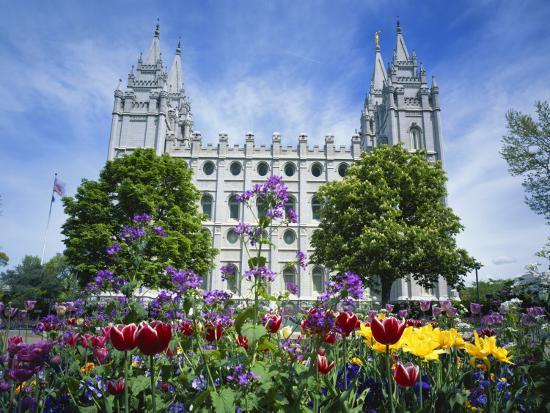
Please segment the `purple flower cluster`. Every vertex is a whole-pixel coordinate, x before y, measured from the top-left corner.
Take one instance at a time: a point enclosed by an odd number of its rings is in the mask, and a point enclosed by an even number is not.
[[[119,234],[120,238],[127,242],[143,237],[146,235],[144,229],[140,227],[133,227],[125,226]]]
[[[276,273],[272,271],[266,266],[261,266],[254,268],[250,269],[245,272],[245,276],[248,281],[252,281],[259,278],[267,282],[271,282],[275,280]]]
[[[286,212],[286,216],[289,222],[292,223],[297,223],[298,221],[298,216],[296,212],[293,208],[287,208]]]
[[[222,305],[226,303],[232,296],[232,294],[222,290],[212,290],[210,291],[203,291],[202,295],[204,302],[208,305],[220,304]]]
[[[299,289],[298,285],[292,282],[288,282],[286,286],[287,290],[292,294],[297,295],[299,295]]]
[[[152,318],[158,318],[162,314],[164,309],[164,305],[168,303],[173,303],[179,301],[179,298],[176,293],[171,292],[166,290],[162,290],[149,304],[149,312]]]
[[[303,339],[300,335],[295,339],[290,338],[282,340],[278,343],[279,348],[286,352],[291,360],[297,360],[302,361],[305,357],[304,355],[305,351],[301,343]]]
[[[482,304],[472,302],[469,307],[472,315],[477,315],[481,314],[481,313],[483,306]]]
[[[234,367],[234,369],[232,373],[226,377],[228,382],[233,382],[241,386],[245,387],[256,381],[257,381],[261,378],[255,375],[252,371],[246,371],[243,366],[240,364]]]
[[[305,319],[301,323],[301,327],[303,331],[307,333],[318,334],[325,334],[332,330],[335,324],[335,316],[333,312],[320,308],[314,307],[309,310],[306,314]]]
[[[285,204],[288,200],[288,189],[281,176],[271,176],[262,184],[255,184],[251,190],[248,190],[237,196],[237,200],[244,203],[247,202],[255,197],[258,203],[264,204],[266,207],[266,216],[272,218],[283,219],[285,216]],[[287,211],[287,219],[291,222],[297,222],[297,217],[295,211],[291,212]]]
[[[106,253],[110,256],[117,254],[117,253],[123,249],[120,244],[116,243],[114,243],[109,247],[107,248]]]
[[[128,282],[125,279],[120,277],[116,277],[112,271],[108,270],[102,270],[97,273],[95,280],[96,287],[103,287],[108,286],[114,290],[112,291],[116,291]]]
[[[185,293],[189,289],[195,289],[199,288],[202,283],[202,279],[196,274],[192,271],[178,270],[168,265],[165,269],[168,274],[172,276],[172,281],[176,286],[179,293]]]
[[[237,270],[236,266],[232,264],[227,264],[220,267],[221,277],[222,281],[225,281],[232,278],[236,276]]]
[[[503,315],[498,312],[492,312],[482,317],[481,321],[482,325],[486,326],[491,325],[496,325],[501,324],[504,320],[504,319]]]
[[[42,369],[49,360],[50,356],[50,352],[54,343],[47,341],[42,341],[31,344],[24,344],[21,336],[10,337],[8,344],[8,352],[11,358],[10,369],[8,372],[8,376],[17,383],[21,383],[31,378],[36,373]]]
[[[305,253],[301,251],[297,251],[296,256],[299,265],[303,270],[307,269],[308,262],[307,257]]]
[[[147,223],[151,221],[151,216],[146,213],[141,213],[143,214],[135,215],[132,220],[135,223]]]
[[[162,237],[166,237],[167,235],[163,227],[159,226],[153,226],[152,228],[152,232],[157,235]]]
[[[431,306],[431,302],[428,300],[420,300],[419,303],[420,310],[423,312],[426,312],[430,310]]]
[[[529,316],[535,318],[543,316],[545,316],[545,309],[542,307],[531,307],[526,309],[526,311]]]
[[[325,292],[319,296],[320,302],[325,302],[334,296],[338,295],[344,300],[346,305],[350,305],[353,299],[358,300],[364,298],[364,290],[362,281],[358,274],[347,272],[346,273],[336,276],[330,281],[325,284],[326,286]]]

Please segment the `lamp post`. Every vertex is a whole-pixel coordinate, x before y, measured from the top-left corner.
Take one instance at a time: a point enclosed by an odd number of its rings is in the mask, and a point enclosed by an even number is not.
[[[477,298],[477,303],[480,303],[480,292],[479,287],[478,270],[481,268],[482,264],[478,262],[476,262],[474,267],[475,269],[476,280]]]

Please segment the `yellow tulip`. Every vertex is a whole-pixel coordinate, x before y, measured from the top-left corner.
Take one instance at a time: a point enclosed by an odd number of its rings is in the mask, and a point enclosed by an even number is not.
[[[287,326],[279,330],[279,334],[280,334],[282,338],[287,339],[291,336],[292,332],[292,328],[289,326]]]
[[[480,359],[486,361],[489,355],[492,355],[496,360],[500,362],[504,362],[512,364],[508,352],[505,348],[498,347],[496,343],[496,336],[493,336],[481,338],[478,335],[476,331],[474,331],[474,344],[470,343],[465,343],[465,349],[472,357],[476,359]]]
[[[353,357],[352,359],[351,357],[351,362],[361,367],[363,366],[363,364],[362,360],[357,357]]]

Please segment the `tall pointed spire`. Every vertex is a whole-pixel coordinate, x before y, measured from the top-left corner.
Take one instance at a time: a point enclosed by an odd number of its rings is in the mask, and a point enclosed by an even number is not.
[[[172,93],[176,93],[183,90],[183,81],[181,59],[181,42],[179,41],[176,49],[176,53],[168,75],[167,86],[168,92]]]
[[[397,21],[397,41],[394,55],[394,59],[398,61],[405,61],[409,60],[409,55],[405,42],[405,41],[401,30],[399,18]]]
[[[161,57],[160,48],[160,28],[159,23],[157,18],[157,24],[154,33],[152,41],[146,56],[144,64],[149,65],[155,65],[159,61]]]
[[[383,60],[381,54],[381,49],[379,43],[379,38],[380,32],[375,32],[375,60],[373,74],[371,82],[371,88],[375,90],[380,91],[383,89],[384,83],[387,79],[387,75],[385,69]]]

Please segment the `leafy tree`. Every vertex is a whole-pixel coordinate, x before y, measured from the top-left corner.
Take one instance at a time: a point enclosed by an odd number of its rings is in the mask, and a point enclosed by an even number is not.
[[[382,303],[388,302],[392,283],[396,280],[411,277],[421,285],[429,289],[442,276],[453,286],[461,285],[462,276],[474,267],[474,261],[464,250],[457,247],[455,237],[463,228],[458,218],[444,202],[446,177],[440,162],[430,163],[423,152],[410,153],[399,146],[383,146],[370,152],[363,153],[360,160],[350,167],[345,178],[341,181],[328,182],[319,189],[319,196],[324,200],[319,228],[313,232],[312,243],[315,250],[312,260],[337,272],[353,271],[361,276],[366,285],[381,292]]]
[[[8,270],[0,274],[1,279],[7,295],[4,299],[9,301],[15,306],[21,307],[26,300],[34,300],[38,301],[37,307],[43,311],[47,311],[49,303],[56,302],[63,288],[61,280],[67,273],[67,264],[65,258],[60,253],[45,264],[41,265],[39,257],[27,255],[23,259],[20,265],[16,266],[15,269]]]
[[[6,253],[0,251],[0,267],[5,266],[6,266],[9,260],[9,258]]]
[[[108,267],[122,274],[126,268],[132,268],[131,263],[124,259],[113,260],[106,253],[106,249],[113,243],[114,237],[127,225],[131,225],[133,216],[146,213],[153,217],[155,224],[164,228],[168,236],[158,237],[143,250],[143,266],[137,276],[145,285],[153,288],[165,286],[168,281],[162,274],[166,265],[192,270],[202,275],[207,274],[216,251],[212,248],[210,233],[202,231],[201,218],[198,208],[199,193],[191,181],[192,173],[182,160],[165,155],[159,157],[150,149],[138,149],[130,155],[108,161],[97,180],[83,180],[74,198],[66,196],[63,200],[68,219],[63,226],[66,248],[65,255],[82,284],[89,282],[98,271]]]
[[[508,134],[502,138],[503,147],[501,153],[508,164],[510,173],[514,176],[524,176],[523,185],[527,193],[526,198],[527,205],[536,213],[544,216],[546,220],[550,223],[550,108],[548,101],[535,103],[538,120],[536,122],[531,116],[511,109],[506,115]]]

